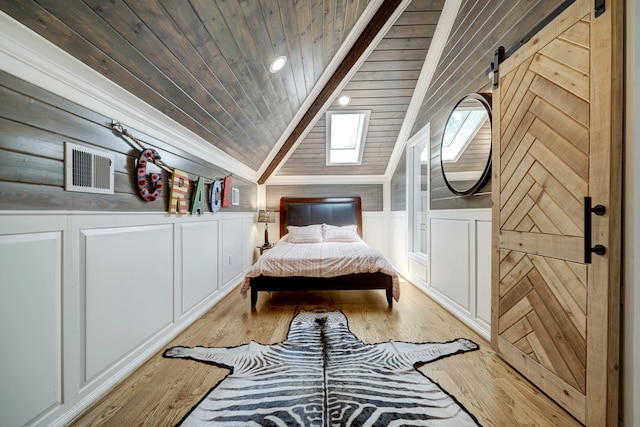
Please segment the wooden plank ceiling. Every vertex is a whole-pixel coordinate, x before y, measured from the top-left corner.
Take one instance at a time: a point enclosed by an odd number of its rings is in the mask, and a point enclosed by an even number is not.
[[[375,0],[71,0],[0,0],[1,10],[253,170],[260,184],[272,176],[361,175],[384,175],[394,147],[445,0]],[[443,187],[439,171],[439,137],[447,112],[465,93],[486,90],[489,82],[485,75],[497,45],[511,46],[564,0],[500,1],[463,0],[454,28],[419,111],[411,133],[432,122],[432,154],[436,193]],[[325,166],[325,115],[307,113],[319,107],[321,94],[337,87],[354,100],[348,108],[372,110],[361,166]],[[357,61],[349,55],[357,50],[358,37],[365,41],[381,9],[404,10],[366,60]],[[339,63],[362,66],[347,81],[331,82],[331,76],[339,73]],[[289,57],[285,68],[275,75],[268,71],[269,63],[280,54]],[[309,132],[291,130],[306,119]]]
[[[404,119],[445,1],[414,1],[404,11],[359,69],[342,90],[341,95],[347,95],[352,99],[348,107],[341,107],[335,102],[329,107],[330,111],[347,110],[351,109],[372,111],[364,149],[361,166],[343,165],[326,166],[326,122],[323,114],[276,175],[281,176],[293,175],[300,176],[308,175],[310,170],[319,175],[384,175]]]
[[[175,1],[171,0],[76,0],[72,1],[46,0],[22,1],[0,0],[1,10],[239,161],[256,171],[261,169],[293,120],[351,32],[364,28],[361,17],[370,19],[384,2],[369,0],[216,0]],[[367,107],[373,110],[370,126],[378,131],[369,132],[368,151],[361,169],[383,173],[423,61],[444,0],[414,0],[407,11],[346,89],[359,108]],[[287,55],[288,61],[281,73],[271,74],[268,69],[270,62],[279,55]],[[306,174],[323,173],[324,163],[316,162]],[[314,144],[305,143],[300,146],[301,151]]]

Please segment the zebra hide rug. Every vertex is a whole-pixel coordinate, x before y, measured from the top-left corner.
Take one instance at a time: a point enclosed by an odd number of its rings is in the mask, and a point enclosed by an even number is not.
[[[252,342],[232,348],[200,347],[173,347],[165,351],[164,357],[190,359],[230,369],[231,373],[210,391],[178,424],[184,426],[448,426],[454,427],[479,426],[477,420],[450,395],[419,371],[415,367],[452,355],[478,349],[478,345],[466,338],[443,343],[412,343],[392,341],[375,344],[364,344],[349,329],[346,317],[341,311],[302,311],[293,318],[285,341],[270,346]]]

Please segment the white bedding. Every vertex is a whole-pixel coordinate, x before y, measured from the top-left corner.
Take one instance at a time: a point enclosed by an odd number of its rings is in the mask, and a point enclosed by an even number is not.
[[[286,236],[272,248],[264,252],[245,277],[241,291],[245,295],[250,288],[250,279],[261,275],[277,277],[295,276],[312,277],[333,277],[356,273],[370,273],[381,272],[392,277],[394,299],[399,300],[399,282],[398,275],[383,255],[360,240],[355,242],[289,243]]]

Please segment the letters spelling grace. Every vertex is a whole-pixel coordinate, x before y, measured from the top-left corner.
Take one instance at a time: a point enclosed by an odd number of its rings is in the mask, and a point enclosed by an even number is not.
[[[136,182],[138,193],[144,201],[153,202],[161,195],[163,185],[161,172],[151,174],[151,180],[147,179],[147,166],[149,162],[156,164],[160,157],[154,149],[145,149],[140,154],[137,164],[137,177]],[[168,214],[187,214],[187,206],[186,197],[189,187],[189,177],[187,173],[178,169],[172,169],[171,192]],[[221,207],[227,207],[231,205],[231,176],[227,176],[222,181],[214,180],[209,189],[208,195],[209,201],[208,205],[211,212],[218,212]],[[198,177],[195,188],[190,209],[190,214],[203,214],[205,201],[204,182],[203,177]],[[151,190],[147,189],[150,181],[152,186]]]

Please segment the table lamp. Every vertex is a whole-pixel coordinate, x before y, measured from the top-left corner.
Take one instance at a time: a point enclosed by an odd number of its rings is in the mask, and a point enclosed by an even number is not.
[[[265,223],[264,246],[269,246],[270,244],[268,238],[268,223],[275,223],[275,218],[274,211],[266,209],[268,210],[259,210],[258,217],[258,223]]]

